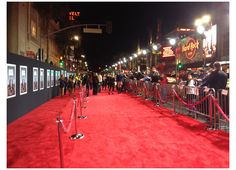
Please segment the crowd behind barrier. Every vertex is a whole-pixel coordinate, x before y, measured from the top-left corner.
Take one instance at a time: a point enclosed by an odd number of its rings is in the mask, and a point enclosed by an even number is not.
[[[220,89],[216,91],[213,89],[202,87],[189,87],[184,85],[166,84],[162,85],[158,83],[153,83],[149,81],[145,81],[133,79],[126,79],[126,89],[131,93],[138,96],[142,96],[145,99],[149,100],[153,100],[157,106],[163,106],[172,109],[175,113],[179,113],[188,115],[194,118],[205,122],[209,124],[209,128],[216,129],[222,129],[228,132],[229,128],[229,91],[225,89]]]
[[[169,84],[162,76],[157,78],[154,72],[153,77],[137,75],[135,76],[129,75],[123,75],[119,73],[117,75],[111,74],[106,77],[105,76],[98,82],[95,77],[91,83],[89,80],[89,76],[87,75],[74,82],[74,88],[71,89],[69,95],[74,94],[73,101],[69,101],[71,109],[71,113],[66,113],[65,115],[69,115],[67,122],[63,121],[62,114],[59,114],[57,118],[58,128],[58,137],[60,153],[60,166],[64,168],[63,145],[61,139],[61,132],[70,133],[74,122],[75,133],[69,138],[72,140],[84,138],[84,134],[77,133],[77,119],[83,119],[87,117],[83,115],[83,110],[86,106],[87,101],[89,94],[89,90],[93,88],[93,95],[95,95],[102,90],[106,90],[107,85],[110,95],[111,86],[113,86],[113,93],[116,85],[117,92],[120,93],[124,91],[127,91],[133,94],[141,97],[145,99],[154,101],[155,105],[165,107],[171,109],[174,114],[184,114],[204,122],[208,124],[208,129],[219,129],[229,131],[229,90],[221,89],[216,90],[212,88],[208,88],[199,86],[189,83]],[[79,92],[78,96],[75,96],[74,91],[77,83],[79,88]],[[80,115],[77,115],[78,107],[79,105],[79,111]],[[94,85],[94,80],[99,85]],[[63,92],[60,96],[64,96]],[[66,122],[67,126],[63,123]],[[72,76],[71,83],[73,80]],[[191,82],[191,78],[189,82]]]

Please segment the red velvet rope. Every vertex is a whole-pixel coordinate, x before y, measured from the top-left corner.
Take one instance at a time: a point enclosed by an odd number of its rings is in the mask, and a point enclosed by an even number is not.
[[[180,101],[185,105],[189,107],[192,107],[197,105],[201,103],[207,99],[209,95],[206,96],[199,101],[198,101],[194,103],[190,104],[184,101],[177,93],[173,88],[173,92],[179,101]]]
[[[157,93],[158,97],[162,103],[167,103],[168,102],[167,98],[166,100],[163,100],[158,90]]]
[[[211,95],[211,98],[213,102],[223,117],[229,122],[229,118],[227,116],[221,108],[219,104],[215,98]]]

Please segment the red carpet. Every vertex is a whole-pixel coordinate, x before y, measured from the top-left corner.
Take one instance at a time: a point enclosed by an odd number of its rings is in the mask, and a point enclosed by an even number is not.
[[[229,134],[219,131],[208,131],[204,129],[206,125],[186,116],[172,114],[169,110],[162,108],[154,107],[152,102],[143,100],[140,98],[125,94],[119,94],[109,95],[103,92],[97,96],[90,96],[88,104],[84,114],[89,117],[84,120],[78,119],[78,130],[86,136],[81,140],[71,141],[67,138],[74,133],[73,128],[70,133],[63,135],[63,142],[65,163],[65,167],[72,168],[157,168],[182,168],[186,167],[193,168],[229,168]],[[66,110],[67,114],[63,114],[64,120],[69,120],[70,110],[69,96],[62,98],[58,97],[46,103],[12,123],[8,125],[7,148],[7,161],[8,168],[24,167],[27,168],[56,168],[60,166],[59,157],[56,115],[62,109]]]

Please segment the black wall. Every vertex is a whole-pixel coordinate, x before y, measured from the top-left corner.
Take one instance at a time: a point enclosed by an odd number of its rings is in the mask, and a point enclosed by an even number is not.
[[[10,98],[7,99],[7,122],[8,124],[27,113],[35,108],[51,99],[59,94],[59,86],[55,86],[57,81],[55,75],[55,71],[59,71],[62,70],[62,69],[42,62],[21,56],[14,54],[8,53],[7,58],[7,63],[10,64],[15,64],[16,66],[16,97]],[[34,92],[33,91],[33,67],[37,67],[40,75],[40,68],[44,68],[44,88],[42,91],[38,86],[39,90]],[[20,76],[20,65],[22,65],[27,66],[28,78],[27,76],[28,85],[27,90],[27,94],[21,95],[20,94],[19,86]],[[46,78],[47,80],[47,69],[54,70],[54,86],[49,88],[46,87],[47,83]],[[39,83],[39,77],[41,76],[38,76],[38,85]]]

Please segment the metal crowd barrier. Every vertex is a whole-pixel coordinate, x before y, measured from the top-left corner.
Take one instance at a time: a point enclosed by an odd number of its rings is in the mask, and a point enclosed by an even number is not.
[[[184,114],[209,124],[209,128],[216,129],[222,129],[228,132],[229,128],[229,90],[218,90],[216,91],[213,89],[198,87],[189,87],[184,85],[180,85],[166,84],[161,85],[158,83],[153,83],[149,81],[138,81],[135,79],[133,80],[129,80],[129,87],[127,87],[128,91],[135,95],[140,96],[145,99],[150,99],[154,101],[157,106],[161,106],[166,107],[170,109],[175,113],[179,113]]]

